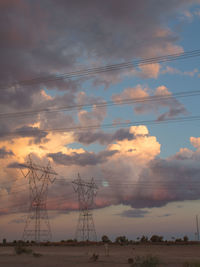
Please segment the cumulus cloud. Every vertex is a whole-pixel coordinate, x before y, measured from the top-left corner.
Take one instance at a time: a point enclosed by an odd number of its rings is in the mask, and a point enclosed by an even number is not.
[[[59,3],[54,1],[42,1],[37,0],[33,2],[21,0],[17,2],[11,0],[5,1],[1,1],[1,16],[2,20],[1,27],[1,58],[1,77],[2,85],[20,80],[30,79],[37,77],[46,76],[52,78],[53,75],[83,68],[79,63],[84,59],[89,65],[91,56],[95,64],[99,64],[122,60],[128,60],[135,57],[145,57],[181,51],[183,49],[175,44],[177,38],[176,34],[166,28],[162,22],[167,20],[181,10],[186,8],[197,1],[183,1],[177,0],[175,5],[172,0],[163,5],[157,2],[156,9],[153,1],[138,1],[123,3],[112,0],[103,5],[96,1],[87,0],[84,4],[80,1],[72,2],[74,1],[59,1]],[[20,85],[4,90],[1,99],[3,105],[7,103],[14,108],[20,109],[32,107],[33,98],[36,93],[41,91],[43,88],[63,90],[72,92],[80,90],[82,86],[82,80],[66,80],[58,81],[49,83],[45,81],[40,85],[36,85],[25,87]]]
[[[193,76],[198,75],[199,71],[197,68],[194,69],[190,71],[182,71],[176,68],[175,68],[168,66],[160,72],[162,73],[160,74],[177,74],[186,76],[195,77]]]
[[[167,87],[163,85],[156,88],[156,89],[153,93],[153,95],[150,95],[150,89],[145,87],[144,88],[140,85],[137,85],[137,86],[133,88],[129,88],[125,89],[122,93],[118,94],[114,94],[112,97],[113,101],[117,103],[124,100],[131,99],[138,99],[137,103],[131,104],[132,105],[133,105],[134,112],[137,114],[143,114],[151,112],[155,113],[158,116],[157,119],[159,121],[175,117],[180,115],[184,115],[187,114],[187,111],[183,104],[179,102],[176,98],[172,96],[172,94],[168,89]],[[163,108],[167,108],[169,110],[159,115],[161,109],[161,113]],[[157,97],[159,99],[153,101],[150,101],[152,96]],[[170,97],[166,99],[162,99],[163,96]],[[141,98],[141,101],[138,100]],[[161,99],[160,100],[159,97],[161,97]]]
[[[139,76],[145,79],[150,78],[157,78],[160,72],[160,64],[156,63],[152,64],[140,66],[139,67],[141,70],[142,71],[138,73]]]
[[[153,0],[147,1],[138,1],[123,3],[112,0],[104,4],[97,1],[70,1],[41,1],[9,0],[0,2],[1,17],[0,34],[1,43],[0,48],[1,53],[0,74],[2,92],[0,102],[0,109],[1,113],[21,111],[28,109],[50,109],[78,103],[78,94],[86,88],[84,82],[88,79],[92,80],[92,87],[103,86],[107,88],[112,84],[122,80],[125,75],[137,75],[139,69],[126,70],[120,73],[109,72],[96,76],[62,80],[48,81],[58,76],[59,74],[102,65],[130,60],[130,58],[137,58],[154,56],[182,51],[182,47],[175,45],[179,36],[166,26],[168,19],[185,10],[197,1],[184,1],[176,0],[176,4],[171,0],[165,4],[157,3],[156,8]],[[31,127],[37,123],[46,128],[56,128],[62,125],[74,126],[74,120],[76,116],[62,112],[56,114],[46,112],[41,115],[37,114],[21,118],[9,119],[1,119],[0,137],[5,139],[6,133],[12,132],[18,128]],[[82,126],[87,122],[100,124],[107,114],[105,109],[98,111],[94,106],[91,112],[80,110],[77,116]],[[159,64],[154,64],[150,66],[140,66],[144,77],[157,77],[160,70]],[[26,81],[27,79],[32,81],[28,83],[22,83],[8,86],[19,81]],[[35,81],[41,81],[40,77],[48,77],[39,84]],[[50,91],[50,96],[45,92]]]
[[[66,177],[66,167],[67,169],[67,177],[73,178],[75,173],[80,172],[81,176],[86,180],[90,177],[95,177],[95,181],[99,187],[99,191],[95,201],[95,207],[100,208],[112,205],[127,205],[135,209],[124,212],[121,216],[130,217],[142,217],[148,214],[143,208],[161,207],[171,202],[189,200],[194,200],[199,199],[200,192],[198,188],[200,167],[199,168],[200,150],[200,142],[198,137],[191,137],[191,143],[195,146],[196,150],[190,150],[184,147],[174,155],[164,159],[159,158],[160,150],[160,145],[155,136],[150,135],[146,126],[132,126],[129,130],[129,134],[133,134],[134,138],[128,139],[116,140],[111,144],[107,145],[105,150],[97,153],[85,151],[82,148],[77,150],[65,148],[65,150],[46,154],[52,161],[53,166],[57,171],[61,177]],[[53,210],[58,208],[62,213],[62,210],[76,210],[78,206],[72,187],[69,187],[69,179],[62,179],[55,182],[50,191],[48,208]],[[20,175],[15,173],[15,180],[8,189],[2,188],[4,196],[6,193],[11,201],[14,196],[10,193],[16,191],[15,186],[20,184]],[[12,168],[18,167],[12,159],[5,169],[8,176],[17,171]],[[25,192],[14,202],[22,203],[27,195]],[[42,154],[42,158],[37,157],[39,161],[44,160],[46,155]],[[170,215],[161,215],[165,217]]]
[[[150,136],[145,126],[133,127],[127,131],[121,129],[113,133],[106,134],[100,130],[88,133],[88,135],[68,132],[60,133],[46,132],[40,130],[80,126],[86,126],[90,124],[101,125],[108,113],[106,108],[99,109],[94,105],[90,110],[81,108],[74,112],[67,113],[63,111],[51,113],[51,109],[94,102],[105,100],[84,93],[94,91],[102,86],[107,89],[113,84],[123,80],[126,76],[139,75],[143,78],[157,78],[161,70],[160,65],[142,66],[120,72],[109,72],[96,76],[81,77],[77,79],[55,80],[48,83],[49,79],[56,78],[60,74],[87,68],[128,61],[133,58],[146,58],[183,51],[183,48],[177,45],[178,36],[173,30],[168,28],[168,21],[200,0],[171,0],[157,3],[153,0],[146,1],[142,0],[130,1],[125,3],[120,0],[110,0],[103,4],[96,0],[61,1],[45,0],[26,1],[2,0],[0,4],[0,11],[1,21],[0,28],[1,50],[0,74],[1,86],[0,113],[14,113],[13,117],[6,118],[1,114],[0,142],[2,167],[0,171],[1,182],[11,182],[12,185],[2,189],[4,194],[9,195],[21,181],[21,175],[14,167],[16,162],[22,162],[29,153],[35,153],[41,160],[48,154],[54,166],[58,167],[63,176],[68,172],[71,177],[77,172],[77,166],[86,178],[91,175],[101,177],[100,182],[106,184],[97,199],[96,206],[101,207],[116,204],[127,204],[133,206],[160,206],[177,199],[168,197],[168,190],[163,194],[152,191],[151,194],[142,194],[139,187],[117,188],[121,182],[136,183],[141,179],[154,179],[153,172],[163,162],[156,159],[160,152],[160,145],[155,136]],[[138,104],[134,106],[134,111],[138,114],[152,111],[161,119],[176,116],[185,112],[185,108],[175,99],[160,102],[154,107],[150,104],[146,105]],[[90,144],[96,142],[107,146],[104,151],[96,153],[82,150],[84,149],[70,150],[68,146],[76,141],[85,144]],[[133,90],[127,90],[115,97],[150,97],[149,88],[138,87]],[[10,202],[23,203],[27,199],[23,191],[19,197],[9,196],[10,201],[1,199],[3,205]],[[59,183],[51,194],[51,198],[62,192],[66,194],[66,189]],[[77,204],[72,200],[63,203],[62,208],[77,209]],[[24,81],[44,77],[48,77],[39,84],[33,80],[28,83],[17,83],[17,81]],[[160,87],[155,90],[155,94],[170,93],[166,87]],[[32,111],[31,116],[19,116],[15,113],[26,110]],[[168,108],[167,112],[160,117],[160,108]],[[6,133],[17,131],[19,133],[11,136]],[[187,158],[193,162],[193,157],[188,152]],[[144,172],[144,167],[149,166],[149,174]],[[187,199],[191,197],[186,194],[182,198]],[[44,109],[39,113],[33,111],[39,109]],[[112,184],[116,187],[110,192]],[[180,157],[176,162],[183,162]],[[167,196],[162,200],[159,196]],[[194,138],[192,143],[197,143]],[[177,193],[179,199],[182,197]]]

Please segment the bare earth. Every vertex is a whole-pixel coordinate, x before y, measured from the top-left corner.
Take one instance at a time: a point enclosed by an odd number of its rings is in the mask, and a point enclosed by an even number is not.
[[[78,266],[85,267],[101,266],[105,267],[110,266],[114,267],[129,266],[128,262],[128,258],[133,258],[138,255],[143,256],[150,255],[157,256],[161,262],[160,266],[181,267],[186,262],[200,261],[200,246],[196,245],[181,245],[177,246],[143,245],[132,246],[134,245],[125,246],[109,245],[109,256],[105,256],[105,250],[104,245],[92,247],[91,246],[83,247],[31,247],[34,252],[42,254],[42,257],[35,257],[32,255],[16,255],[14,251],[13,247],[0,247],[0,267],[21,267],[25,266],[30,267],[74,267]],[[92,262],[90,258],[93,253],[98,254],[99,258],[96,262]]]

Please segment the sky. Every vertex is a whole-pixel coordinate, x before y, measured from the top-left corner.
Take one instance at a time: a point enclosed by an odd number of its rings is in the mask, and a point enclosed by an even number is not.
[[[184,117],[199,116],[199,94],[178,97],[179,93],[198,91],[200,83],[200,57],[196,56],[186,59],[134,66],[117,70],[72,77],[65,79],[58,79],[59,75],[116,64],[186,52],[200,49],[199,25],[200,21],[200,0],[139,0],[129,1],[111,0],[103,1],[93,0],[77,1],[51,0],[0,0],[0,7],[0,154],[0,239],[21,239],[29,207],[29,192],[27,170],[19,168],[19,164],[26,163],[29,154],[35,164],[46,166],[49,162],[57,174],[56,179],[49,187],[47,207],[54,241],[74,238],[78,216],[78,199],[71,182],[80,174],[82,180],[89,181],[93,177],[99,189],[95,199],[93,214],[98,240],[104,233],[112,239],[120,235],[126,235],[130,240],[145,235],[159,234],[169,239],[186,235],[191,239],[195,239],[195,216],[199,214],[200,182],[200,121],[194,120],[180,121]],[[123,100],[143,98],[147,101],[123,103]],[[106,124],[112,126],[107,129]]]

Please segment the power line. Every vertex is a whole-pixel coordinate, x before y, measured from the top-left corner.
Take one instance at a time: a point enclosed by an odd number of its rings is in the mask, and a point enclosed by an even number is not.
[[[78,110],[82,108],[88,109],[93,107],[94,105],[96,108],[100,108],[110,106],[123,105],[127,105],[137,103],[141,103],[155,101],[165,100],[172,99],[175,97],[179,98],[180,97],[189,97],[196,96],[200,95],[200,90],[196,90],[192,91],[184,91],[167,95],[153,95],[143,97],[135,98],[131,98],[118,100],[103,102],[96,102],[90,103],[83,105],[78,105],[64,106],[57,108],[46,108],[34,110],[28,110],[20,112],[4,113],[0,113],[0,119],[9,118],[23,117],[27,116],[31,116],[35,114],[44,113],[62,112],[74,110]]]
[[[130,122],[114,123],[98,125],[79,126],[69,127],[58,128],[46,129],[38,129],[37,132],[67,132],[93,130],[97,129],[101,127],[102,128],[122,128],[129,127],[135,125],[156,125],[170,123],[187,122],[200,120],[200,115],[196,115],[198,116],[187,116],[178,118],[174,118],[162,120],[152,120],[134,121]],[[28,130],[18,130],[11,132],[4,132],[5,135],[11,135],[30,134],[35,134],[34,130],[30,129],[26,129]]]
[[[156,57],[140,59],[141,60],[132,60],[127,62],[109,65],[106,65],[102,67],[91,68],[79,70],[67,73],[65,73],[57,75],[50,75],[41,77],[37,77],[32,79],[17,81],[12,83],[2,84],[1,88],[0,89],[5,90],[7,86],[8,87],[21,86],[28,86],[36,84],[45,83],[60,80],[75,78],[93,75],[106,72],[113,71],[130,68],[146,65],[156,63],[160,63],[172,61],[177,60],[186,59],[194,57],[200,56],[200,49],[196,49],[198,50],[193,50],[185,52],[165,55]]]

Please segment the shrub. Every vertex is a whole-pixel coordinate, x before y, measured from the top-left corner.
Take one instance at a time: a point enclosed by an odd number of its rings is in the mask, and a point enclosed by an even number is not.
[[[159,259],[155,256],[147,255],[149,256],[137,256],[135,257],[131,266],[134,267],[155,267],[159,266]]]
[[[14,247],[14,249],[17,255],[18,254],[19,255],[24,253],[25,254],[32,254],[32,250],[27,248],[23,246],[19,243]]]
[[[128,244],[128,239],[124,236],[120,236],[116,238],[115,242],[118,244],[123,245]]]
[[[37,253],[34,252],[33,255],[35,257],[41,257],[42,255],[43,254]]]

